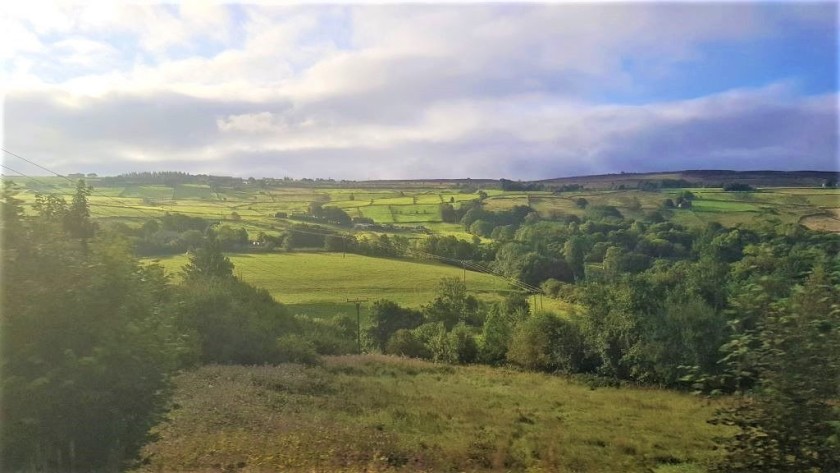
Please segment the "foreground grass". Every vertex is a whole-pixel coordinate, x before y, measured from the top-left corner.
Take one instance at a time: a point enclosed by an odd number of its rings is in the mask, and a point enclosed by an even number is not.
[[[328,358],[323,366],[282,365],[274,367],[209,366],[181,375],[176,382],[175,407],[168,420],[156,429],[160,439],[145,448],[146,463],[140,471],[477,471],[664,471],[700,472],[704,463],[715,456],[710,439],[727,432],[705,422],[715,407],[688,395],[652,389],[594,388],[558,377],[483,367],[454,367],[398,358],[371,355]]]

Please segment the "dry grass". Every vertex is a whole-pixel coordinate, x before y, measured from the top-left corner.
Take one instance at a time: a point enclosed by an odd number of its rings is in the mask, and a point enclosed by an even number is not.
[[[726,432],[705,422],[715,406],[695,397],[656,389],[594,388],[558,377],[483,367],[454,367],[385,356],[347,356],[326,359],[322,366],[283,365],[272,367],[209,366],[180,376],[170,421],[158,427],[159,440],[144,449],[149,461],[141,471],[584,471],[702,471],[702,463],[715,456],[710,439]]]

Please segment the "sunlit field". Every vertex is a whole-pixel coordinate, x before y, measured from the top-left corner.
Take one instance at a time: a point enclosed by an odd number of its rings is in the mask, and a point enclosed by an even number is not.
[[[450,203],[457,207],[460,202],[480,199],[477,190],[430,188],[381,189],[375,188],[260,188],[254,185],[213,190],[207,185],[185,184],[172,186],[152,185],[101,188],[93,178],[94,192],[90,199],[93,216],[103,220],[138,221],[172,212],[215,220],[220,220],[244,227],[255,236],[260,232],[276,233],[291,224],[289,220],[275,217],[276,212],[304,213],[312,201],[341,208],[352,217],[372,218],[376,223],[412,227],[420,225],[439,233],[453,235],[466,239],[472,238],[460,225],[442,223],[439,204]],[[773,218],[782,223],[803,223],[817,229],[833,231],[837,228],[831,210],[840,207],[840,189],[804,188],[765,188],[752,192],[724,192],[718,188],[696,188],[692,189],[665,189],[657,192],[634,190],[594,190],[554,193],[541,191],[526,192],[485,189],[484,208],[495,212],[519,205],[529,205],[546,218],[568,215],[584,216],[586,210],[574,204],[577,199],[585,198],[589,205],[614,205],[625,217],[640,218],[647,212],[662,210],[663,201],[687,190],[696,195],[691,209],[672,209],[664,212],[666,217],[684,225],[695,226],[716,222],[729,226],[755,223],[762,219]],[[73,187],[64,179],[41,177],[35,180],[24,178],[16,179],[24,188],[21,198],[31,205],[36,193],[57,193],[69,198]],[[423,236],[409,231],[409,236]]]
[[[393,259],[368,257],[354,254],[301,252],[297,253],[256,254],[243,255],[230,254],[229,258],[235,266],[234,272],[244,280],[269,291],[275,299],[284,304],[293,312],[319,317],[341,314],[355,314],[355,306],[346,299],[366,299],[371,302],[381,298],[389,299],[406,306],[417,307],[433,299],[440,279],[446,277],[465,278],[468,291],[479,299],[496,300],[513,289],[502,279],[488,274],[473,272],[442,264]],[[156,259],[175,277],[187,261],[187,257],[183,255]]]

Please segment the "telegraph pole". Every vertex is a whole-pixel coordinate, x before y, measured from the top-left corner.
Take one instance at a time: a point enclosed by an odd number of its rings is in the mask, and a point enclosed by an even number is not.
[[[350,300],[349,298],[345,300],[349,303],[354,303],[356,308],[357,316],[357,348],[360,355],[361,353],[361,335],[360,314],[360,309],[361,303],[365,302],[369,299],[358,299],[358,298]]]
[[[463,281],[466,288],[466,264],[463,260],[462,262],[463,274]]]

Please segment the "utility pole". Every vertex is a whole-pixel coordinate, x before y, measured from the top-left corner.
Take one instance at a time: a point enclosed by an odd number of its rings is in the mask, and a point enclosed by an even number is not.
[[[466,264],[463,260],[462,262],[463,274],[463,281],[466,288]]]
[[[348,297],[347,302],[350,303],[354,303],[356,307],[357,317],[357,348],[360,355],[361,353],[361,335],[360,314],[360,309],[361,303],[365,302],[369,299],[358,299],[358,298],[350,300]]]

